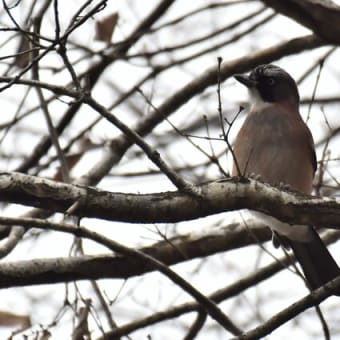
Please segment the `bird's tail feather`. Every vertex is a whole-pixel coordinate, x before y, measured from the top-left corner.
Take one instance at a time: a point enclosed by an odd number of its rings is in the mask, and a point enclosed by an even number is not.
[[[340,269],[318,234],[312,227],[312,240],[308,242],[300,242],[289,240],[287,240],[295,255],[302,268],[308,283],[311,289],[316,289],[330,281],[339,275],[340,275]],[[340,296],[340,290],[333,294]]]

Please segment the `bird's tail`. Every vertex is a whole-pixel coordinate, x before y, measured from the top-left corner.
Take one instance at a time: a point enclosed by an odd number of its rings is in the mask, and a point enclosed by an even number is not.
[[[339,275],[340,275],[340,269],[318,234],[312,227],[312,240],[308,242],[300,242],[289,240],[287,240],[303,270],[308,283],[311,289],[316,289],[330,281]],[[340,296],[340,289],[333,294]]]

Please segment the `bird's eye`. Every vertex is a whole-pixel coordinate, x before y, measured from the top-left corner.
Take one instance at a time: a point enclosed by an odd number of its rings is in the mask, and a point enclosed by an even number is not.
[[[276,82],[276,80],[274,78],[270,77],[271,78],[267,78],[266,81],[267,85],[273,86]]]

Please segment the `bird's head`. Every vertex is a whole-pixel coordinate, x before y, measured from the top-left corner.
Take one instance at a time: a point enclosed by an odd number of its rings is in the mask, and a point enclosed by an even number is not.
[[[286,71],[279,67],[274,65],[269,64],[267,65],[258,65],[249,75],[241,74],[234,74],[235,79],[244,85],[248,88],[253,105],[260,102],[265,103],[288,103],[297,107],[299,103],[299,95],[297,86],[294,80]]]

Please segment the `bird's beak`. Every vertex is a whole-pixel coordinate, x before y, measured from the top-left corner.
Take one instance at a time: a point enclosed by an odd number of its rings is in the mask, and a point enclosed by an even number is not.
[[[255,87],[257,85],[257,81],[256,81],[252,79],[247,75],[241,74],[235,74],[234,77],[235,79],[244,85],[248,88]]]

